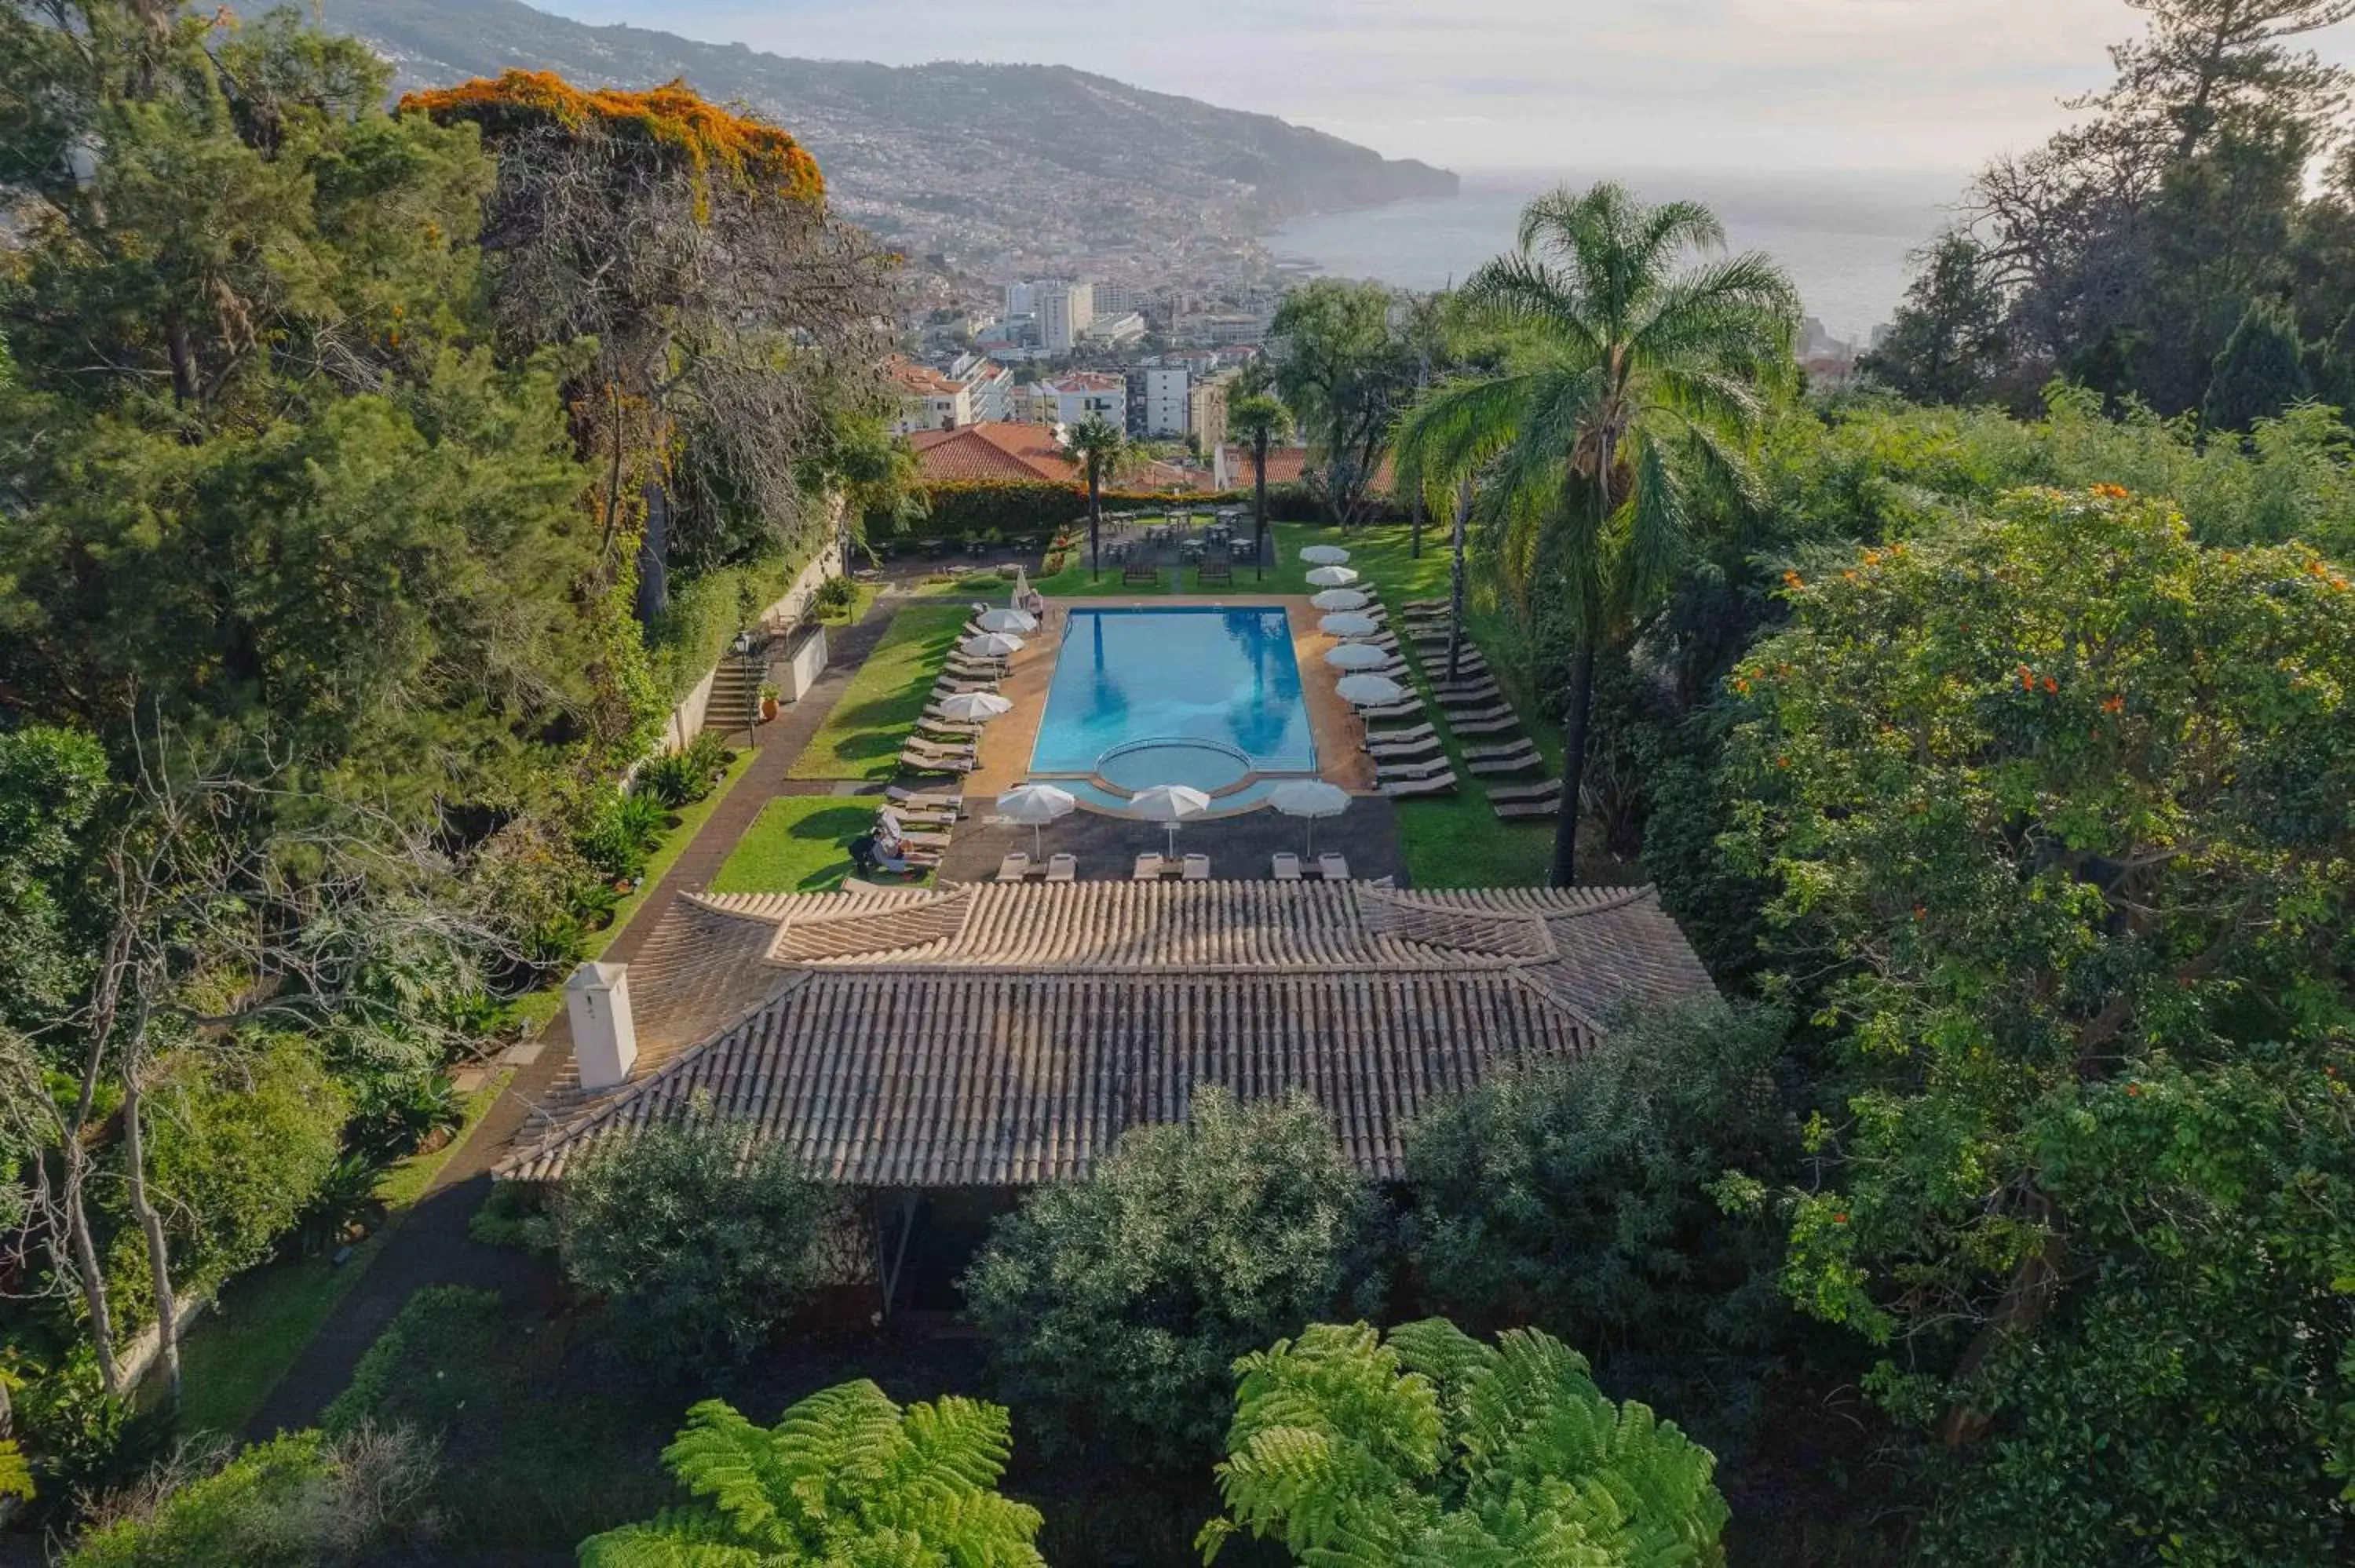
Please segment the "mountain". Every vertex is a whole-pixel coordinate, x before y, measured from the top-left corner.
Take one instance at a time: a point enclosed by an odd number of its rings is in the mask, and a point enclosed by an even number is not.
[[[712,99],[744,103],[787,128],[818,157],[837,208],[904,250],[961,270],[1010,275],[1034,263],[1043,270],[1125,254],[1184,274],[1291,217],[1455,193],[1455,175],[1412,160],[1391,160],[1344,140],[1274,119],[1147,90],[1070,68],[945,62],[910,67],[786,58],[624,26],[590,26],[508,0],[325,0],[326,24],[367,39],[396,64],[401,87],[434,86],[516,68],[551,69],[581,84],[645,87],[681,77]]]

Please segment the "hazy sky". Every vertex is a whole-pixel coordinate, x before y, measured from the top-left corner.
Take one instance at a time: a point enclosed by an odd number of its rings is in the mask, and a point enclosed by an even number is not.
[[[2054,100],[2106,80],[2105,44],[2138,31],[2141,17],[2120,0],[533,0],[586,22],[623,22],[787,54],[908,63],[944,58],[1067,63],[1150,87],[1308,123],[1384,151],[1474,171],[1607,164],[1718,168],[1807,167],[1964,170],[2005,149],[2037,141],[2066,117]],[[2318,38],[2325,54],[2355,63],[2355,24]]]

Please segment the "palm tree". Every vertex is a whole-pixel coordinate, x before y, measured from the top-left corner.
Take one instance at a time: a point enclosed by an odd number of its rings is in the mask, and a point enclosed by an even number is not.
[[[1228,429],[1250,443],[1253,455],[1255,483],[1255,557],[1263,579],[1266,556],[1265,541],[1268,524],[1266,467],[1269,446],[1287,434],[1291,417],[1282,403],[1263,390],[1252,390],[1232,401],[1228,410]]]
[[[699,1500],[662,1510],[654,1520],[591,1537],[578,1549],[581,1568],[727,1568],[749,1563],[956,1563],[996,1568],[1044,1568],[1033,1542],[1042,1520],[1037,1511],[994,1490],[1011,1447],[1004,1408],[954,1396],[900,1409],[872,1383],[863,1380],[825,1390],[791,1406],[773,1428],[760,1427],[720,1401],[707,1401],[690,1409],[687,1426],[663,1454],[664,1464]]]
[[[1092,577],[1100,571],[1101,493],[1103,479],[1116,472],[1127,453],[1125,433],[1092,413],[1083,422],[1067,431],[1060,442],[1060,454],[1084,471],[1088,487],[1090,527],[1090,563]]]
[[[1465,285],[1462,302],[1475,326],[1496,333],[1504,346],[1497,370],[1445,381],[1418,403],[1402,425],[1399,442],[1418,482],[1478,480],[1481,509],[1509,561],[1555,563],[1576,640],[1566,706],[1564,783],[1550,877],[1555,886],[1575,884],[1577,824],[1596,654],[1630,638],[1662,594],[1692,532],[1692,497],[1704,485],[1746,493],[1753,484],[1742,444],[1762,414],[1761,390],[1790,377],[1799,300],[1786,275],[1756,252],[1686,266],[1688,253],[1721,250],[1723,228],[1705,207],[1682,201],[1652,207],[1607,182],[1579,195],[1566,189],[1533,200],[1522,214],[1517,251],[1487,262]]]

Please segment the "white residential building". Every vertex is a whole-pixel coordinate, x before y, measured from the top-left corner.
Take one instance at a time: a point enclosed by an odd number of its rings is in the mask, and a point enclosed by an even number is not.
[[[1118,347],[1139,341],[1146,334],[1147,327],[1143,316],[1133,312],[1116,316],[1097,315],[1081,334],[1085,341]]]
[[[1040,382],[1032,390],[1034,420],[1076,426],[1093,416],[1117,428],[1125,429],[1128,395],[1126,381],[1119,376],[1091,372],[1076,372]]]
[[[1093,320],[1092,288],[1088,282],[1056,282],[1035,284],[1039,344],[1052,353],[1069,353]]]
[[[894,434],[906,435],[922,430],[954,429],[974,422],[975,418],[967,385],[933,369],[904,360],[894,360],[888,369],[900,395],[900,416],[894,426]]]
[[[1181,366],[1149,366],[1138,373],[1143,382],[1142,433],[1149,439],[1183,439],[1190,430],[1189,388],[1192,380],[1188,370]]]
[[[1147,291],[1134,284],[1098,282],[1092,285],[1092,306],[1099,314],[1114,315],[1143,312],[1147,302]]]
[[[1012,420],[1015,380],[1012,371],[982,355],[969,353],[959,356],[949,367],[949,377],[965,384],[973,422],[1000,423]]]
[[[1037,308],[1037,286],[1028,282],[1008,283],[1005,289],[1005,316],[1009,317],[1028,317],[1035,315]]]

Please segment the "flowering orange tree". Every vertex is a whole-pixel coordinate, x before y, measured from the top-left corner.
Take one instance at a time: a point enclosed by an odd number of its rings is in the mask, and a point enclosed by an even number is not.
[[[515,347],[586,350],[568,385],[580,446],[596,471],[601,532],[615,591],[634,594],[639,617],[652,626],[665,610],[669,567],[709,568],[809,541],[831,518],[819,501],[842,456],[880,408],[880,323],[890,316],[889,260],[859,231],[831,217],[817,164],[787,131],[710,102],[677,81],[648,91],[582,90],[547,72],[515,71],[405,98],[404,111],[477,126],[498,167],[483,234],[498,323]]]
[[[1944,1439],[1952,1480],[1932,1522],[1952,1561],[2075,1562],[2153,1561],[2170,1537],[2182,1562],[2337,1560],[2355,1543],[2340,1492],[2355,1469],[2355,597],[2344,569],[2296,545],[2241,551],[2200,547],[2169,508],[2105,488],[2012,493],[1987,517],[1918,541],[1799,567],[1785,580],[1794,620],[1737,667],[1731,683],[1745,711],[1732,753],[1748,799],[1733,842],[1751,870],[1770,879],[1784,981],[1844,1045],[1846,1118],[1812,1128],[1832,1179],[1796,1199],[1786,1286],[1805,1308],[1890,1348],[1875,1383],[1886,1404]]]

